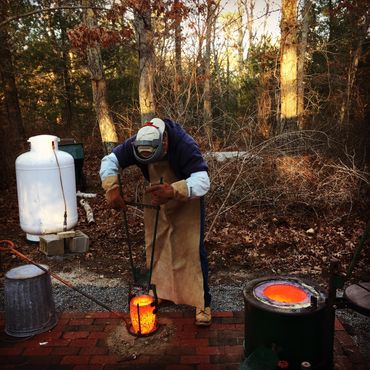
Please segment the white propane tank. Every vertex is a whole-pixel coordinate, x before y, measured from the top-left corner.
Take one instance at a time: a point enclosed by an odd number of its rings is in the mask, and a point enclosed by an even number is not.
[[[73,157],[69,153],[58,150],[58,143],[60,140],[57,136],[49,135],[38,135],[27,139],[30,144],[30,151],[22,154],[18,156],[15,163],[20,224],[22,230],[26,232],[28,241],[39,241],[39,235],[54,233],[72,229],[77,223],[78,219],[76,195],[75,172],[74,161]]]

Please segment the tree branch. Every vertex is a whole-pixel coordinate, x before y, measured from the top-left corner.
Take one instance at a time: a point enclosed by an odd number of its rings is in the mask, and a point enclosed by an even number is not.
[[[21,14],[14,16],[8,18],[0,23],[0,27],[2,27],[14,20],[15,20],[28,17],[37,14],[46,12],[50,12],[65,9],[86,9],[91,8],[89,9],[105,10],[107,11],[111,9],[101,7],[79,6],[59,6],[61,7],[57,7],[47,8],[35,10]]]

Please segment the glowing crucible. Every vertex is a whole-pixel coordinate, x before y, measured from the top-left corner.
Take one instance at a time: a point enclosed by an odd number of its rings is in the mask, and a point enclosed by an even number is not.
[[[131,330],[132,334],[140,336],[141,335],[147,335],[152,333],[156,331],[158,327],[156,315],[155,311],[156,307],[154,303],[154,297],[147,295],[139,295],[132,298],[130,302],[130,308]]]

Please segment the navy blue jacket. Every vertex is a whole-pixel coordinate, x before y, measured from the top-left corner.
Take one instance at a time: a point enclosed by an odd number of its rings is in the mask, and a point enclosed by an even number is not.
[[[163,119],[168,137],[168,142],[169,144],[167,154],[165,158],[169,161],[169,165],[174,172],[176,176],[180,180],[188,178],[192,173],[200,171],[208,171],[208,166],[201,153],[199,147],[192,137],[178,124],[168,119]],[[136,140],[136,135],[134,135],[116,147],[115,147],[113,151],[117,158],[122,169],[136,164],[141,170],[145,178],[149,181],[149,175],[147,165],[139,163],[136,159],[133,151],[134,149],[132,143]]]

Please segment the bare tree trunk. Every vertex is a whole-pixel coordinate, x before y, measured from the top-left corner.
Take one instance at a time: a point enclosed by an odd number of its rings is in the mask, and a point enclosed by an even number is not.
[[[230,61],[230,49],[229,42],[227,39],[226,44],[226,87],[226,95],[225,93],[226,99],[226,104],[229,105],[230,103],[230,90],[231,80]]]
[[[14,69],[12,61],[11,52],[7,45],[6,37],[4,30],[0,30],[0,72],[4,93],[4,101],[6,109],[7,117],[13,127],[10,131],[14,131],[14,139],[18,141],[22,141],[25,135],[18,97],[18,92],[14,75]]]
[[[176,24],[175,25],[175,67],[174,90],[175,104],[178,108],[178,111],[182,113],[183,111],[183,103],[180,94],[182,78],[182,67],[181,63],[182,57],[182,40],[181,19],[178,15],[175,20]],[[175,8],[176,10],[180,0],[174,0]]]
[[[8,25],[0,26],[0,76],[2,84],[3,99],[0,102],[0,166],[2,170],[2,174],[0,184],[0,189],[5,188],[9,185],[14,177],[14,164],[16,157],[19,153],[25,141],[25,134],[18,96],[18,92],[16,84],[14,67],[12,59],[12,54],[10,46],[10,38],[8,30]],[[0,8],[0,22],[6,20],[9,3],[4,1]]]
[[[59,33],[57,29],[54,14],[46,13],[42,15],[43,19],[47,22],[48,27],[44,28],[44,35],[53,49],[55,56],[55,58],[60,59],[60,63],[53,64],[53,71],[56,77],[55,83],[58,87],[57,100],[62,102],[61,112],[56,118],[56,122],[62,122],[67,128],[71,128],[72,124],[72,100],[71,93],[72,87],[69,78],[69,60],[66,42],[66,28],[63,19],[62,10],[56,11],[60,20],[60,41],[57,35]]]
[[[207,9],[206,32],[206,47],[204,55],[204,86],[203,109],[204,123],[205,133],[211,143],[213,133],[212,120],[211,88],[211,72],[210,68],[211,46],[212,30],[214,18],[214,9],[212,0],[207,0]]]
[[[67,128],[70,129],[72,128],[73,113],[72,104],[73,95],[72,90],[72,86],[70,78],[70,60],[67,47],[66,41],[67,37],[66,32],[66,28],[62,21],[61,30],[62,54],[62,72],[63,76],[64,98],[63,121]]]
[[[104,149],[106,153],[110,153],[118,141],[118,139],[114,123],[111,117],[107,100],[107,90],[100,48],[97,44],[96,46],[87,48],[88,66],[90,71],[91,77],[93,96],[93,100]],[[96,19],[92,8],[84,9],[84,21],[87,26],[88,27],[92,28],[96,26]],[[89,0],[83,0],[83,6],[91,6]]]
[[[4,26],[0,28],[0,71],[4,92],[4,99],[7,115],[9,122],[13,127],[12,132],[13,130],[15,137],[13,138],[22,142],[25,138],[25,134],[18,96],[18,90],[16,85],[14,68],[12,59],[12,55],[9,43],[9,35],[7,27]],[[0,7],[0,21],[7,19],[7,5]]]
[[[150,4],[149,0],[145,0],[141,11],[135,10],[134,13],[134,20],[138,44],[140,76],[139,87],[139,99],[142,124],[154,117],[156,113],[156,110],[154,94],[154,58],[153,35]]]
[[[263,25],[263,33],[261,34],[266,35],[267,23],[268,18],[269,14],[270,2],[270,0],[265,0],[265,11]]]
[[[270,82],[272,71],[265,67],[261,73],[261,76],[258,81],[257,90],[257,118],[258,130],[264,139],[268,139],[271,135],[271,126],[270,122],[271,112],[271,107],[272,105],[270,93]],[[270,0],[265,0],[265,11],[263,25],[263,35],[266,35],[267,21],[269,15],[270,3]],[[250,35],[253,36],[252,32],[253,28],[253,23],[249,26],[250,28]],[[251,8],[252,20],[253,18],[254,3],[253,6],[251,4]],[[250,45],[253,47],[253,44]]]
[[[345,91],[340,110],[339,119],[339,125],[343,127],[344,125],[348,125],[350,121],[350,116],[354,90],[358,68],[359,63],[362,56],[366,49],[363,46],[369,33],[370,21],[370,12],[368,7],[364,7],[364,11],[361,15],[357,13],[356,32],[353,36],[354,37],[353,44],[354,46],[351,48],[349,53],[350,55],[349,65],[347,71],[347,83]]]
[[[297,17],[297,0],[282,0],[281,36],[280,55],[280,102],[281,106],[280,119],[280,132],[293,130],[297,129],[297,43],[296,39]]]
[[[214,74],[214,79],[213,81],[214,85],[217,89],[217,90],[216,94],[220,94],[220,96],[223,92],[222,81],[222,74],[223,70],[220,66],[219,57],[219,53],[217,49],[216,40],[217,40],[216,33],[217,32],[216,27],[213,28],[212,47],[213,54]]]
[[[237,5],[238,9],[237,13],[237,17],[238,17],[237,21],[238,27],[237,25],[238,36],[237,40],[238,56],[238,70],[239,78],[240,80],[243,74],[244,64],[244,45],[243,47],[244,33],[245,35],[243,24],[243,7],[242,0],[238,0]]]
[[[334,30],[333,29],[333,5],[332,0],[328,0],[328,9],[327,9],[329,21],[329,35],[328,39],[329,49],[332,49],[333,47],[332,43],[333,39]]]
[[[347,84],[346,89],[345,96],[342,102],[340,111],[339,120],[339,124],[343,127],[344,125],[349,123],[349,118],[350,110],[353,88],[355,82],[358,66],[359,61],[362,53],[362,46],[363,40],[361,39],[358,43],[356,50],[350,55],[353,56],[350,62],[350,66],[348,67],[347,78]]]
[[[271,132],[271,127],[269,121],[270,116],[271,112],[271,106],[272,106],[270,94],[270,79],[272,71],[268,70],[261,73],[261,78],[259,79],[257,93],[257,111],[258,129],[262,136],[266,139],[270,138]]]
[[[253,43],[253,22],[254,14],[255,0],[243,0],[247,18],[247,22],[248,40],[248,50],[252,49]]]
[[[297,80],[298,98],[297,106],[298,122],[298,128],[303,129],[305,125],[305,114],[304,99],[305,67],[305,61],[307,45],[308,34],[310,14],[312,3],[311,5],[311,0],[305,0],[304,5],[302,11],[302,20],[301,35],[299,55],[298,61],[297,72]]]

